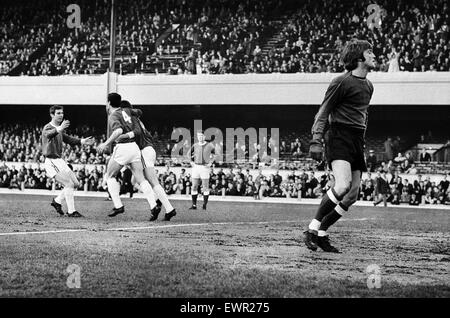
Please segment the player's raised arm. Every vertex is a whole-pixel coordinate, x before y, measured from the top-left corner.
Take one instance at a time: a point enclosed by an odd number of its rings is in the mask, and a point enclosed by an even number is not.
[[[51,125],[49,125],[45,126],[43,130],[43,134],[45,137],[50,139],[54,137],[61,132],[62,132],[69,127],[70,123],[68,120],[64,120],[61,124],[60,126],[55,127]]]
[[[73,145],[81,145],[81,139],[77,137],[71,136],[65,133],[62,134],[63,138],[63,141],[68,144]]]
[[[117,142],[121,142],[125,140],[132,139],[136,136],[139,135],[139,132],[135,130],[132,131],[127,133],[123,133],[119,136],[118,136],[116,140]]]
[[[68,135],[69,134],[63,133],[63,141],[71,145],[90,145],[94,143],[94,140],[92,136],[85,138],[80,138]]]
[[[107,147],[111,144],[123,133],[123,129],[121,128],[116,128],[111,135],[104,143],[100,144],[97,148],[97,150],[99,153],[103,153]]]
[[[95,139],[91,136],[90,136],[86,138],[81,138],[80,141],[82,145],[91,145],[95,143]]]
[[[133,130],[129,132],[125,133],[122,133],[116,140],[116,142],[121,142],[130,139],[130,140],[142,134],[142,132],[141,127],[140,127],[136,124],[133,125]],[[137,117],[137,118],[141,117],[143,113],[142,110],[138,109],[134,109],[129,101],[123,100],[122,100],[119,107],[129,109],[131,116]]]
[[[140,126],[138,125],[133,125],[133,131],[129,131],[131,132],[121,134],[116,140],[118,142],[120,142],[128,139],[132,139],[142,134],[142,130]],[[136,117],[138,116],[132,115]],[[142,115],[142,112],[141,113]]]

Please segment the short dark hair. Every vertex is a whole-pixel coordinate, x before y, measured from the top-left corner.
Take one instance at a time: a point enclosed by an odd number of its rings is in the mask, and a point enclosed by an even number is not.
[[[372,48],[372,44],[365,40],[352,39],[346,44],[341,54],[341,60],[346,70],[351,71],[358,67],[358,61],[365,61],[363,54],[364,51]]]
[[[55,114],[56,110],[64,110],[63,106],[59,105],[54,105],[50,107],[49,112],[51,114]]]
[[[130,102],[126,100],[122,100],[120,104],[120,107],[123,108],[133,108]]]
[[[121,101],[121,96],[119,94],[115,93],[111,93],[109,94],[108,95],[108,101],[112,107],[116,107],[114,108],[120,107]]]

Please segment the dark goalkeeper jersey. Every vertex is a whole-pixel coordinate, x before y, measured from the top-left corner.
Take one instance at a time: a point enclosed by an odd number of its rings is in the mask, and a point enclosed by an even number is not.
[[[367,127],[368,113],[369,104],[374,90],[371,82],[366,78],[355,77],[350,71],[333,79],[328,88],[325,97],[317,114],[316,114],[312,130],[313,139],[321,139],[326,129],[327,124],[332,124],[334,123],[343,124],[347,126],[365,131]]]

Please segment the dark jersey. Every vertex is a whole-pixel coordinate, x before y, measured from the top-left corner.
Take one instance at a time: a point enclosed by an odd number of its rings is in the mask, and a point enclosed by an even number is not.
[[[118,108],[111,113],[108,118],[107,135],[108,139],[114,131],[120,128],[122,128],[124,134],[133,131],[134,127],[133,125],[132,116],[131,112],[129,108]],[[130,140],[126,140],[118,143],[124,143],[133,142],[136,140],[132,139]]]
[[[153,138],[151,134],[146,128],[142,121],[138,118],[142,115],[142,111],[133,108],[132,112],[133,116],[132,115],[132,120],[134,128],[135,140],[141,150],[147,147],[153,147]]]
[[[44,126],[41,137],[42,147],[42,152],[45,157],[52,158],[61,158],[62,154],[63,146],[63,142],[73,145],[81,145],[81,139],[74,137],[68,135],[63,132],[58,133],[55,126],[51,123],[49,123]]]
[[[206,142],[203,144],[195,143],[191,148],[190,152],[191,160],[196,164],[200,165],[204,165],[208,164],[213,160],[212,156],[215,152],[215,147],[210,143]]]
[[[146,128],[142,121],[139,119],[142,115],[142,111],[138,109],[133,109],[127,108],[131,114],[131,119],[133,127],[134,139],[127,138],[125,142],[130,142],[135,141],[141,150],[149,146],[153,147],[153,138],[150,132]]]
[[[360,129],[364,131],[367,127],[368,113],[369,104],[373,93],[373,84],[366,78],[362,78],[352,75],[350,71],[333,79],[328,88],[324,99],[318,112],[315,117],[314,123],[312,129],[313,139],[320,139],[323,137],[327,124],[337,123],[346,125],[352,128]]]

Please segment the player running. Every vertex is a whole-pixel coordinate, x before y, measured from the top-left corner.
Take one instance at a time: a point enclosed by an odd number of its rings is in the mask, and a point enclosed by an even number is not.
[[[79,138],[70,136],[65,133],[70,124],[69,120],[64,120],[64,111],[63,106],[55,105],[49,108],[51,122],[45,125],[43,129],[41,138],[43,155],[45,156],[44,166],[47,174],[50,178],[55,178],[56,181],[63,185],[63,189],[57,197],[53,199],[51,205],[60,215],[64,215],[62,208],[62,202],[65,197],[68,210],[67,216],[72,217],[84,217],[75,208],[74,195],[74,191],[79,185],[79,181],[73,172],[62,158],[63,142],[72,145],[92,145],[94,141],[93,137],[83,138]]]
[[[311,157],[318,160],[322,157],[323,148],[322,143],[327,124],[329,124],[329,128],[325,137],[325,155],[328,165],[332,170],[336,182],[325,194],[320,204],[316,215],[305,232],[304,241],[307,247],[314,251],[319,247],[327,252],[339,253],[338,249],[330,244],[327,232],[328,228],[340,219],[357,199],[363,170],[367,172],[364,153],[365,143],[364,139],[367,126],[369,104],[373,93],[373,85],[366,77],[369,71],[375,68],[375,56],[372,50],[372,46],[368,41],[354,39],[347,43],[342,53],[342,60],[348,72],[333,79],[326,92],[324,100],[315,118],[312,128],[312,139],[310,147]]]
[[[150,183],[155,194],[158,199],[157,202],[158,208],[153,210],[152,211],[152,215],[149,221],[156,221],[161,210],[160,208],[162,204],[166,210],[164,220],[168,221],[176,215],[176,210],[171,204],[164,190],[160,184],[154,167],[156,159],[156,153],[153,147],[153,142],[151,133],[147,130],[145,126],[139,118],[142,116],[142,111],[138,109],[132,109],[132,105],[127,101],[121,101],[121,107],[131,109],[132,116],[131,119],[133,123],[134,130],[118,137],[117,141],[134,139],[141,151],[142,161],[144,169],[144,176]]]
[[[137,182],[140,186],[141,190],[149,203],[151,210],[157,209],[157,205],[155,199],[152,188],[149,183],[145,178],[143,174],[143,165],[141,161],[141,154],[138,146],[134,141],[134,139],[116,142],[116,139],[123,133],[127,133],[133,131],[132,115],[130,109],[120,107],[121,101],[121,96],[115,92],[108,95],[107,109],[108,115],[108,139],[97,147],[98,153],[103,153],[110,145],[114,145],[112,154],[108,164],[105,177],[106,183],[114,205],[114,208],[108,216],[113,217],[125,211],[124,206],[121,201],[120,196],[120,185],[115,177],[124,165],[129,165]]]
[[[191,194],[192,198],[192,206],[188,209],[192,210],[196,210],[197,206],[198,188],[200,184],[200,179],[202,184],[203,204],[203,210],[206,210],[209,196],[209,189],[210,169],[214,160],[213,161],[212,156],[215,152],[215,147],[210,143],[205,140],[205,136],[202,130],[198,130],[197,135],[198,143],[196,143],[192,146],[188,155],[191,161],[192,171],[192,190]]]

